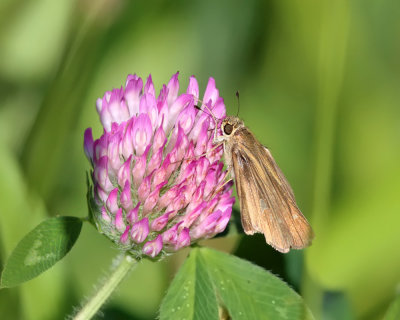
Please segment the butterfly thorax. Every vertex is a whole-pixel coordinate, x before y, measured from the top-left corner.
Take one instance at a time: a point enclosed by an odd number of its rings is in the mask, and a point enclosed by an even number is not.
[[[232,155],[233,149],[237,146],[239,142],[244,142],[243,139],[245,140],[257,142],[253,135],[239,118],[234,116],[227,116],[222,122],[220,127],[222,134],[217,136],[214,142],[219,143],[223,143],[225,163],[229,172],[231,177],[234,178],[234,173],[232,165]]]

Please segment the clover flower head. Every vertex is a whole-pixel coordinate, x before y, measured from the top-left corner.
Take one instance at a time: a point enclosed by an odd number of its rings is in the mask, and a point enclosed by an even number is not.
[[[165,253],[174,252],[201,239],[212,237],[225,229],[230,218],[234,199],[232,195],[232,183],[224,184],[227,172],[223,168],[221,159],[223,152],[222,147],[215,148],[213,141],[215,122],[209,113],[196,108],[199,97],[199,88],[195,77],[190,77],[188,87],[185,93],[179,95],[178,73],[172,76],[167,85],[163,85],[157,98],[151,75],[144,84],[141,78],[135,75],[128,75],[125,86],[105,93],[103,97],[97,100],[97,109],[104,131],[100,138],[94,141],[91,128],[86,129],[84,136],[84,151],[92,166],[89,185],[88,198],[90,217],[97,229],[125,250],[129,250],[136,256],[160,257]],[[224,118],[226,113],[224,102],[216,88],[214,79],[210,78],[202,100],[218,119]]]

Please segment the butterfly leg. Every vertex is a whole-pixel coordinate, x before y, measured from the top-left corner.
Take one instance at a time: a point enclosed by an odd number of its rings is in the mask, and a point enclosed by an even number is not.
[[[222,180],[223,184],[221,186],[217,186],[214,192],[213,193],[211,198],[215,196],[218,193],[222,191],[225,186],[229,183],[233,181],[233,179],[225,179],[227,180]]]
[[[222,183],[221,187],[217,185],[213,194],[211,195],[213,196],[218,193],[222,191],[223,189],[228,183],[233,182],[234,178],[234,175],[233,166],[231,165],[227,167],[227,174],[224,179],[221,180],[218,184]]]
[[[182,161],[191,161],[196,160],[204,156],[206,156],[208,155],[222,145],[224,143],[220,143],[216,145],[209,150],[199,155],[194,157],[184,158]],[[172,162],[171,164],[180,163],[181,161],[174,161],[176,162]]]
[[[219,189],[220,192],[225,186],[226,185],[231,182],[233,182],[233,179],[231,178],[228,179],[227,178]]]

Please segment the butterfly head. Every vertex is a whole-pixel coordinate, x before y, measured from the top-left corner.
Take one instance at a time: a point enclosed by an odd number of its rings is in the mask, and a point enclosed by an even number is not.
[[[232,116],[228,116],[222,121],[221,128],[222,132],[225,137],[233,135],[237,129],[244,126],[243,121],[241,121],[238,117]]]

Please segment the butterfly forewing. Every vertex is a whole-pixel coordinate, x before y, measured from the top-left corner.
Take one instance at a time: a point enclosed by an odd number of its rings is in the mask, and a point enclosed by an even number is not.
[[[267,148],[262,145],[247,128],[243,126],[236,131],[227,144],[231,156],[237,190],[240,201],[242,225],[246,234],[263,233],[268,243],[280,252],[288,252],[291,248],[300,249],[309,245],[313,237],[313,233],[311,227],[297,206],[292,189]]]

